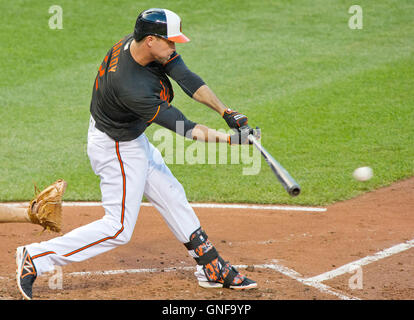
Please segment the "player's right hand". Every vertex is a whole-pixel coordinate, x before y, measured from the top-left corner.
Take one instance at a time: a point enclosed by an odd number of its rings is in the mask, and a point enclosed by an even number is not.
[[[249,138],[249,135],[253,135],[255,138],[259,140],[261,136],[261,132],[259,127],[256,127],[256,129],[254,129],[246,125],[241,128],[234,134],[229,136],[228,142],[230,145],[239,144],[252,144],[252,142]]]

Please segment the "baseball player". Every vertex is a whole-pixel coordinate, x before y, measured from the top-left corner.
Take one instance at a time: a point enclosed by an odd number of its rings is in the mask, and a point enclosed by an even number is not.
[[[175,236],[186,248],[197,264],[196,276],[201,287],[209,288],[251,289],[257,287],[257,283],[241,274],[228,262],[223,259],[208,238],[186,197],[185,191],[166,165],[160,153],[148,140],[144,132],[147,127],[153,123],[169,129],[188,138],[217,143],[248,144],[247,134],[256,134],[256,130],[247,127],[248,117],[226,107],[198,75],[190,71],[176,50],[176,43],[184,43],[190,40],[182,33],[180,16],[167,9],[149,9],[140,13],[136,21],[134,32],[120,39],[107,53],[99,68],[93,87],[87,151],[92,168],[99,177],[105,216],[101,219],[80,227],[62,236],[40,243],[34,243],[18,248],[16,254],[18,288],[25,299],[31,299],[33,283],[38,275],[53,270],[56,265],[61,266],[71,263],[85,260],[127,243],[131,238],[138,215],[143,194],[162,215],[168,226]],[[174,94],[169,77],[175,81],[188,96],[218,112],[235,132],[232,136],[188,120],[181,111],[171,104]]]

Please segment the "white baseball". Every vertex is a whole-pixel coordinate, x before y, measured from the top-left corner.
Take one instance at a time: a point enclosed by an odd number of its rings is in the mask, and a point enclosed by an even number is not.
[[[372,168],[368,167],[362,167],[355,169],[355,171],[353,172],[353,176],[356,180],[361,181],[366,181],[372,178],[373,174],[373,172]]]

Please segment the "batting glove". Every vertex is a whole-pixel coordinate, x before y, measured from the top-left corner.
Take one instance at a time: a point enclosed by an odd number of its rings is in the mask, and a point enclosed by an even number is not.
[[[230,109],[226,109],[224,112],[223,117],[226,122],[231,129],[234,129],[239,130],[242,126],[247,126],[248,120],[247,116],[244,115],[236,111]]]

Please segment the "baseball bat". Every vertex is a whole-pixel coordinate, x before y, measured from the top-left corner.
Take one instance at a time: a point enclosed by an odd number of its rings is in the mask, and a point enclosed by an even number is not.
[[[290,196],[294,197],[300,195],[301,189],[297,182],[293,179],[286,169],[276,160],[274,158],[257,140],[255,136],[250,133],[248,137],[252,143],[260,152],[281,184]]]

